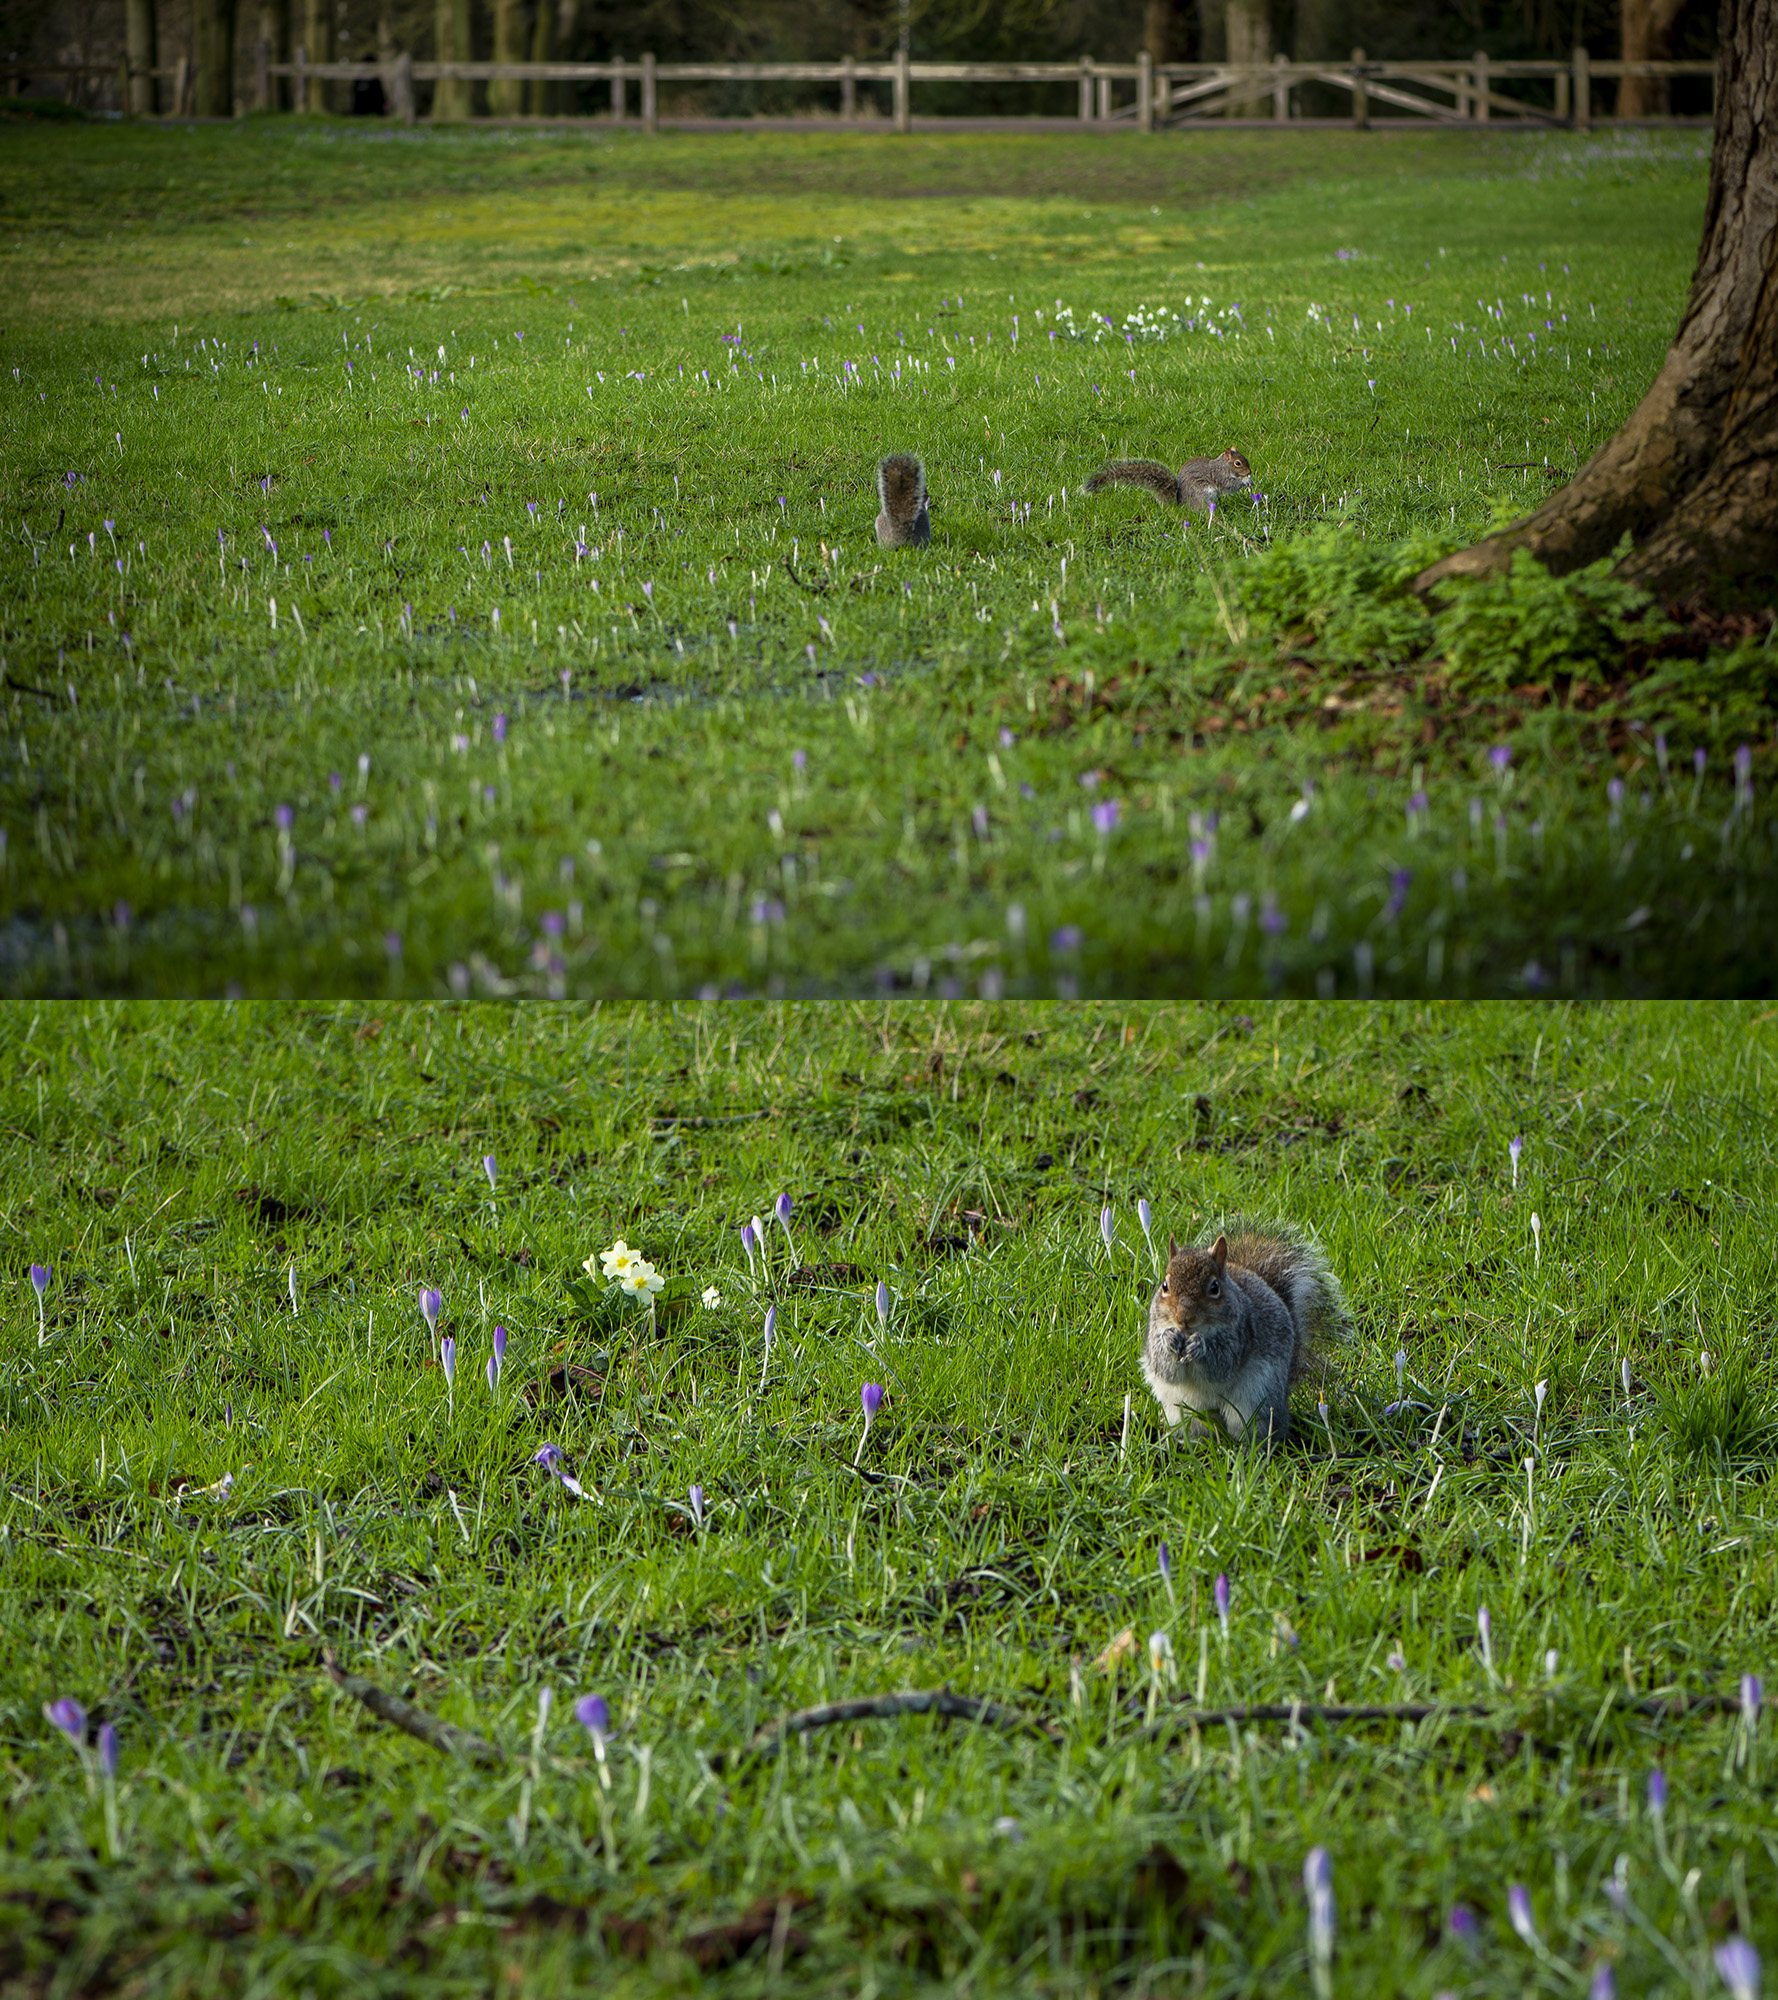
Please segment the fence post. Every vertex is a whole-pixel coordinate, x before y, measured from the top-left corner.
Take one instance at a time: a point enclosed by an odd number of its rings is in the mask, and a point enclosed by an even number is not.
[[[1138,51],[1137,60],[1138,77],[1137,82],[1136,120],[1138,131],[1148,133],[1154,131],[1154,96],[1152,56],[1146,47]]]
[[[897,48],[893,85],[894,128],[897,133],[908,134],[911,130],[910,75],[909,55],[905,45]]]
[[[617,124],[625,123],[626,114],[625,64],[622,56],[614,55],[612,59],[611,100],[611,115]]]
[[[1489,122],[1490,116],[1489,93],[1489,59],[1486,50],[1476,50],[1473,59],[1473,68],[1475,99],[1475,119],[1480,122]]]
[[[1078,114],[1082,124],[1091,122],[1093,113],[1093,60],[1090,55],[1084,54],[1080,57],[1079,101]]]
[[[844,121],[851,122],[856,118],[856,59],[851,53],[843,58],[841,85],[841,116]]]
[[[641,58],[641,118],[645,132],[654,133],[658,131],[658,117],[655,66],[656,58],[652,52],[645,52]]]
[[[412,127],[416,122],[416,110],[412,54],[404,48],[397,56],[393,70],[393,114],[405,126]]]
[[[271,107],[271,85],[270,72],[271,46],[269,38],[262,36],[257,43],[255,66],[255,107],[261,111],[269,111]]]
[[[1590,81],[1590,58],[1588,49],[1583,45],[1575,45],[1572,55],[1573,79],[1573,123],[1576,130],[1584,132],[1591,130]]]
[[[1365,61],[1365,50],[1361,47],[1355,47],[1352,52],[1353,80],[1353,98],[1352,111],[1354,127],[1358,130],[1367,130],[1369,126],[1368,94],[1365,84],[1362,66]]]
[[[1289,84],[1285,73],[1288,67],[1288,58],[1282,51],[1274,55],[1275,78],[1273,92],[1273,115],[1276,122],[1287,122],[1289,118]]]

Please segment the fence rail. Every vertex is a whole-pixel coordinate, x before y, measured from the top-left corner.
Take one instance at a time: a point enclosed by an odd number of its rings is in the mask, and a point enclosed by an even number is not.
[[[915,84],[1074,85],[1082,126],[1145,131],[1244,117],[1288,124],[1301,116],[1296,92],[1312,84],[1347,92],[1356,129],[1373,125],[1372,106],[1446,125],[1491,123],[1587,130],[1595,123],[1594,84],[1622,79],[1715,77],[1709,61],[1595,61],[1580,47],[1569,60],[1494,60],[1480,50],[1467,60],[1373,60],[1357,49],[1349,62],[1294,62],[1281,55],[1268,64],[1154,64],[1145,53],[1130,62],[1102,62],[1086,54],[1073,61],[1007,63],[885,61],[659,63],[652,54],[597,62],[433,62],[403,52],[386,62],[309,62],[301,45],[290,63],[274,62],[269,41],[256,47],[253,101],[258,110],[274,106],[274,82],[289,82],[295,110],[320,109],[310,90],[321,84],[377,82],[390,114],[411,125],[418,116],[415,85],[448,81],[609,86],[612,120],[627,123],[632,84],[642,129],[657,131],[662,85],[812,83],[838,86],[841,119],[857,118],[857,85],[890,85],[893,130],[910,131]],[[129,103],[131,82],[171,81],[169,116],[189,113],[196,71],[183,57],[172,67],[0,62],[0,78],[67,77],[71,95],[87,77],[117,78],[122,103]],[[1503,89],[1507,83],[1551,86],[1548,104]]]

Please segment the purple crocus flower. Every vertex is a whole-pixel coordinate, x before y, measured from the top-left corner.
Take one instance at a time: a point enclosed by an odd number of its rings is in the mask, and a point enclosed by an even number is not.
[[[1737,1935],[1731,1937],[1715,1949],[1713,1956],[1718,1972],[1736,2000],[1758,2000],[1761,1972],[1761,1961],[1756,1948],[1746,1939]]]
[[[1051,951],[1058,954],[1070,952],[1078,950],[1083,942],[1084,934],[1080,928],[1072,924],[1066,924],[1057,928],[1052,934],[1049,942]]]
[[[776,1304],[768,1307],[764,1320],[762,1360],[761,1393],[764,1389],[776,1327]]]
[[[1319,1968],[1318,1983],[1325,1981],[1327,1967],[1332,1957],[1335,1926],[1335,1907],[1331,1885],[1331,1863],[1325,1846],[1316,1845],[1306,1857],[1303,1870],[1303,1882],[1309,1905],[1309,1938],[1311,1954]]]
[[[1757,1726],[1763,1699],[1763,1682],[1758,1676],[1748,1673],[1743,1675],[1740,1685],[1740,1699],[1744,1722],[1749,1730]]]
[[[1144,1196],[1137,1201],[1137,1213],[1139,1224],[1152,1252],[1152,1236],[1151,1232],[1152,1216],[1151,1206]]]
[[[867,1429],[879,1412],[884,1396],[883,1386],[873,1382],[867,1382],[861,1388],[861,1405]]]
[[[750,1276],[753,1274],[756,1239],[751,1223],[744,1222],[740,1229],[740,1239],[743,1250],[747,1258]]]
[[[1538,1940],[1528,1891],[1522,1883],[1509,1884],[1508,1899],[1509,1920],[1514,1931],[1526,1944],[1535,1946]]]
[[[533,1463],[542,1467],[553,1476],[557,1476],[564,1461],[564,1455],[560,1447],[551,1442],[547,1442],[534,1454]]]
[[[1610,1961],[1602,1958],[1596,1966],[1589,1987],[1589,2000],[1616,2000],[1615,1975]]]
[[[1406,901],[1412,878],[1412,872],[1403,868],[1393,872],[1391,880],[1391,892],[1385,913],[1386,919],[1392,921],[1399,917]]]
[[[1164,1584],[1171,1585],[1171,1566],[1169,1546],[1163,1541],[1158,1548],[1158,1568]]]
[[[497,1393],[501,1371],[501,1365],[499,1359],[491,1354],[486,1364],[486,1375],[490,1393]]]
[[[445,1335],[440,1344],[440,1361],[447,1385],[448,1394],[454,1393],[454,1379],[456,1356],[456,1343],[453,1336]]]
[[[1707,765],[1707,751],[1700,745],[1695,749],[1693,758],[1695,775],[1697,779],[1701,781]]]
[[[108,1722],[102,1726],[99,1732],[97,1746],[99,1767],[102,1775],[107,1781],[115,1779],[118,1760],[118,1733],[115,1725]]]
[[[885,1281],[879,1279],[875,1294],[875,1306],[880,1325],[886,1330],[888,1326],[891,1302],[889,1290]]]
[[[492,1193],[496,1187],[497,1167],[496,1156],[491,1153],[483,1157],[482,1163]]]
[[[496,1324],[493,1334],[493,1358],[498,1368],[503,1369],[508,1340],[508,1330],[502,1325]]]
[[[701,1528],[704,1517],[704,1494],[701,1486],[694,1484],[689,1488],[688,1499],[691,1516],[696,1526]]]
[[[33,1262],[29,1268],[30,1280],[41,1306],[51,1278],[53,1267]]]
[[[603,1755],[604,1741],[609,1732],[609,1711],[606,1701],[597,1694],[588,1694],[579,1698],[574,1705],[575,1716],[592,1739],[596,1754]]]
[[[1514,1136],[1509,1143],[1509,1152],[1512,1174],[1512,1184],[1516,1189],[1520,1162],[1524,1144],[1523,1136]]]
[[[1466,1905],[1455,1904],[1449,1913],[1448,1927],[1452,1937],[1472,1948],[1478,1932],[1477,1918]]]
[[[1219,1573],[1216,1578],[1213,1589],[1215,1607],[1226,1640],[1229,1628],[1230,1590],[1228,1579],[1225,1573]]]
[[[293,808],[286,803],[281,803],[275,808],[274,817],[275,823],[281,832],[288,833],[292,826],[294,817]]]
[[[1497,774],[1504,775],[1511,763],[1512,751],[1509,745],[1502,743],[1492,747],[1489,752],[1489,761]]]
[[[1651,1815],[1658,1818],[1663,1814],[1667,1803],[1668,1786],[1664,1771],[1658,1766],[1650,1771],[1647,1783],[1647,1806]]]
[[[1107,800],[1092,806],[1092,817],[1095,828],[1101,836],[1107,836],[1119,825],[1120,807],[1118,800]]]
[[[86,1722],[86,1713],[83,1706],[74,1698],[65,1696],[45,1705],[43,1711],[47,1719],[66,1736],[77,1749],[84,1749]]]
[[[774,1213],[782,1228],[791,1254],[795,1255],[793,1242],[790,1234],[789,1223],[792,1212],[792,1202],[787,1192],[781,1192],[774,1206]]]
[[[1109,1205],[1102,1207],[1100,1222],[1101,1234],[1108,1256],[1112,1255],[1114,1249],[1116,1229],[1112,1210]]]
[[[495,712],[492,723],[492,735],[496,744],[502,744],[506,741],[507,727],[507,718],[504,712]]]
[[[441,1292],[434,1288],[422,1288],[419,1295],[419,1306],[433,1337],[436,1352],[437,1326],[442,1304]]]

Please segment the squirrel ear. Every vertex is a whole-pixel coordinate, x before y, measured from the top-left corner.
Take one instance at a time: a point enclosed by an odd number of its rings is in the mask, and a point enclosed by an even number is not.
[[[1210,1254],[1217,1266],[1219,1273],[1226,1268],[1227,1250],[1226,1236],[1220,1234],[1211,1248]]]
[[[1170,1233],[1169,1240],[1169,1260],[1179,1255],[1179,1247],[1176,1237]]]

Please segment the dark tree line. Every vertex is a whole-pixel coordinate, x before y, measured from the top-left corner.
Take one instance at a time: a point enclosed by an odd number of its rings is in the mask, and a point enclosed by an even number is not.
[[[137,69],[189,58],[197,68],[197,111],[225,116],[248,100],[255,49],[264,38],[282,61],[301,43],[313,60],[385,56],[404,48],[421,58],[597,60],[651,50],[664,61],[874,58],[893,52],[905,25],[915,57],[1069,59],[1083,52],[1125,61],[1144,45],[1157,60],[1343,59],[1355,46],[1389,57],[1464,56],[1483,48],[1495,59],[1566,56],[1578,40],[1596,57],[1711,57],[1715,47],[1714,0],[1461,0],[1432,9],[1414,0],[908,0],[905,16],[899,0],[756,0],[742,9],[708,0],[47,0],[0,0],[0,44],[12,57],[116,63],[126,54]],[[507,114],[569,106],[525,97],[525,85],[494,85],[492,100],[449,85],[440,109],[453,116],[482,108]],[[1653,80],[1623,84],[1617,110],[1640,116],[1666,108],[1666,85]]]

